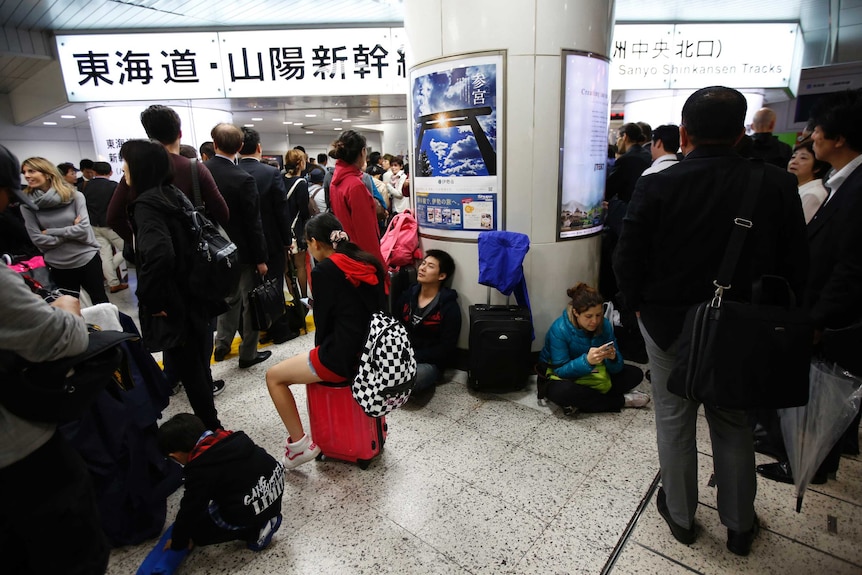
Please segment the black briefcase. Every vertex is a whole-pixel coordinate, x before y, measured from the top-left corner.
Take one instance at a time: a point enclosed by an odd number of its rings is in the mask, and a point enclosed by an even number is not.
[[[285,304],[283,292],[279,287],[277,282],[270,278],[263,278],[260,284],[250,291],[248,295],[249,305],[253,329],[260,331],[269,329],[273,322],[285,313]]]

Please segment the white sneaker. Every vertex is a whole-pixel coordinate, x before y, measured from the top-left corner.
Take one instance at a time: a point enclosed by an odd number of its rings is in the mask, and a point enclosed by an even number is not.
[[[631,408],[640,408],[645,406],[650,403],[651,399],[650,396],[642,392],[634,391],[624,395],[625,402],[624,406]]]
[[[319,447],[311,439],[307,433],[298,441],[291,443],[289,437],[286,444],[285,453],[282,463],[286,469],[292,469],[317,457],[321,451]]]

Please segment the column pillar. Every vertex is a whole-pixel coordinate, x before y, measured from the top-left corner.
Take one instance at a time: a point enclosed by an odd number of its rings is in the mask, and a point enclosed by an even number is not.
[[[505,51],[505,149],[496,151],[504,154],[504,229],[527,234],[531,240],[531,248],[524,265],[532,307],[536,337],[532,350],[541,350],[547,329],[560,314],[567,301],[566,289],[581,280],[595,286],[598,282],[600,235],[575,240],[557,241],[557,232],[563,92],[561,84],[563,64],[562,50],[576,50],[608,56],[614,19],[613,0],[523,0],[514,4],[501,3],[497,0],[405,0],[405,23],[411,66],[444,57],[484,51]],[[453,287],[458,291],[464,318],[459,347],[466,348],[469,329],[467,311],[469,304],[486,302],[487,288],[478,284],[478,252],[476,243],[438,239],[422,238],[423,249],[444,249],[453,256],[457,264]],[[492,303],[503,303],[504,297],[492,289]],[[591,134],[584,134],[585,148],[589,146]]]

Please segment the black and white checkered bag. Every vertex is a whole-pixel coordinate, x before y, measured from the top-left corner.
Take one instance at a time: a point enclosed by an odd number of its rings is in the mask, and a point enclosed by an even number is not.
[[[417,365],[407,332],[403,325],[395,319],[381,312],[375,312],[372,316],[368,336],[360,359],[359,368],[352,384],[352,394],[368,416],[381,417],[401,406],[408,400],[414,384],[417,371]]]

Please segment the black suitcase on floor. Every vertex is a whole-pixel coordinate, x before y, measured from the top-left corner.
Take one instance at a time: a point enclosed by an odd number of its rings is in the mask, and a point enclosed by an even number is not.
[[[470,306],[469,363],[468,385],[477,391],[504,392],[519,390],[526,386],[530,371],[532,325],[530,311],[525,307],[510,305],[493,305],[481,304]]]

